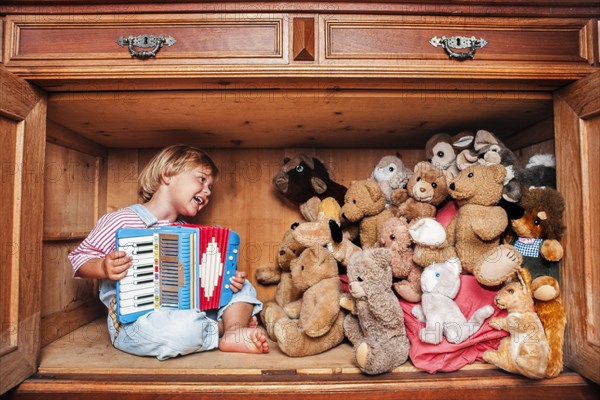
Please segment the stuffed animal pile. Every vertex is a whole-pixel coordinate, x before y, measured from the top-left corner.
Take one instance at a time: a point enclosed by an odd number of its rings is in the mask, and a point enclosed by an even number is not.
[[[497,328],[496,341],[479,347],[480,354],[472,359],[485,360],[503,369],[535,379],[556,377],[562,370],[562,349],[566,315],[560,299],[558,264],[564,253],[560,242],[564,228],[563,219],[564,202],[555,187],[555,168],[552,155],[534,155],[524,168],[517,164],[515,155],[491,132],[481,130],[451,135],[444,133],[433,135],[426,145],[426,159],[411,167],[404,164],[399,154],[385,156],[375,165],[369,177],[358,177],[345,186],[332,180],[323,161],[305,154],[286,160],[272,181],[280,194],[297,206],[304,220],[293,225],[283,236],[276,265],[260,266],[255,273],[260,284],[278,284],[275,299],[265,305],[261,316],[271,340],[277,341],[282,353],[295,357],[317,354],[338,345],[346,338],[353,345],[353,361],[363,373],[373,375],[390,371],[414,356],[410,346],[467,346]],[[534,347],[515,339],[522,332],[515,331],[511,321],[522,317],[534,326],[537,343]],[[479,290],[486,293],[473,307],[465,307],[464,301]],[[459,296],[464,276],[469,277],[468,295]],[[405,313],[417,324],[421,324],[419,329],[406,329]]]

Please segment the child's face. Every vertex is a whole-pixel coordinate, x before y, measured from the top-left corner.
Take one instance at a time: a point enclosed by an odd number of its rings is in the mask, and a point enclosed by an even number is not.
[[[193,168],[193,169],[181,172],[171,177],[169,185],[170,198],[175,209],[178,215],[192,217],[208,204],[212,189],[213,181],[213,177],[210,169],[201,165]]]

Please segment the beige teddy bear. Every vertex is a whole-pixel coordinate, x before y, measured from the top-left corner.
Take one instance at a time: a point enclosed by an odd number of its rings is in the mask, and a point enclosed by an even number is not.
[[[375,248],[354,253],[351,257],[348,268],[349,288],[353,301],[349,302],[345,297],[342,302],[345,308],[350,309],[352,313],[347,315],[344,321],[344,329],[346,336],[353,345],[353,353],[356,363],[363,372],[369,374],[378,374],[386,372],[403,364],[407,360],[410,347],[404,324],[404,314],[395,295],[392,291],[391,253],[389,249],[383,248]]]
[[[345,196],[345,201],[341,209],[342,217],[351,222],[359,222],[359,233],[361,245],[363,249],[379,246],[383,223],[394,215],[386,205],[386,199],[379,185],[373,179],[365,179],[351,182]]]
[[[494,286],[504,283],[520,266],[522,262],[522,257],[513,246],[505,244],[500,246],[500,237],[508,225],[508,218],[506,212],[498,204],[501,200],[506,169],[501,165],[486,166],[482,165],[473,165],[463,170],[449,184],[450,195],[456,200],[459,208],[456,215],[446,230],[448,243],[454,246],[464,270],[474,275],[479,283],[488,286]]]
[[[390,249],[391,253],[391,264],[393,277],[400,280],[394,282],[393,287],[397,294],[404,299],[411,302],[419,302],[421,299],[421,291],[420,282],[422,269],[413,260],[413,247],[408,224],[404,217],[393,217],[384,222],[381,240],[385,247]]]
[[[439,222],[432,218],[422,218],[412,222],[409,226],[409,233],[414,243],[413,260],[416,264],[424,268],[434,263],[442,263],[452,258],[457,258],[454,246],[450,245],[447,240],[445,229]]]
[[[329,251],[321,246],[313,246],[304,250],[300,256],[291,262],[291,271],[293,283],[303,294],[301,299],[282,307],[274,303],[269,303],[262,312],[262,317],[268,332],[277,343],[281,351],[288,356],[299,357],[317,354],[327,350],[341,343],[344,338],[343,326],[344,314],[340,307],[342,288],[338,275],[338,264]]]

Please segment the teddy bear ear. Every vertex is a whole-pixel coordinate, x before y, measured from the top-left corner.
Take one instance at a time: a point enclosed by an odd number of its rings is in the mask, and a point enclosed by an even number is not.
[[[329,219],[328,223],[332,238],[335,243],[341,243],[343,239],[343,233],[341,228],[335,220],[331,219]]]
[[[447,260],[446,263],[448,265],[452,268],[453,273],[457,274],[455,275],[460,275],[462,268],[461,264],[459,259],[454,257]]]
[[[492,170],[494,182],[499,183],[503,183],[507,173],[506,168],[501,164],[498,164],[488,167]]]
[[[311,186],[316,193],[320,194],[324,193],[327,189],[327,184],[321,179],[317,177],[312,177],[311,180]]]
[[[304,162],[312,171],[314,168],[314,159],[311,157],[303,153],[298,156],[301,161]]]
[[[384,195],[381,189],[378,184],[374,180],[370,179],[369,178],[366,182],[365,186],[368,192],[370,197],[373,201],[377,201],[381,199]]]

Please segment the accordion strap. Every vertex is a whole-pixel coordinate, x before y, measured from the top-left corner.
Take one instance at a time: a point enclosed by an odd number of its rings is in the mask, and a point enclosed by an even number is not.
[[[146,226],[148,228],[152,226],[157,223],[158,220],[147,208],[140,204],[135,204],[128,207],[129,208],[133,210],[144,223]]]

